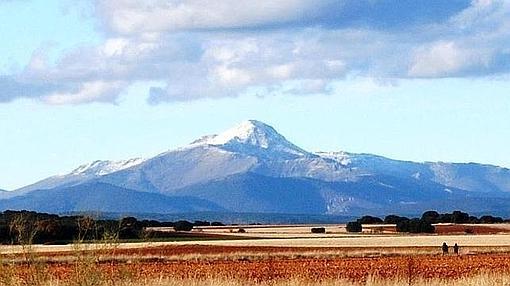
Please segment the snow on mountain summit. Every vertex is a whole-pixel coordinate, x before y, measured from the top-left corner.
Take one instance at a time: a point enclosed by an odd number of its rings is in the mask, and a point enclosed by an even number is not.
[[[246,146],[252,148],[259,148],[271,152],[284,153],[299,156],[309,155],[309,153],[293,144],[280,134],[272,127],[262,122],[255,120],[248,120],[242,122],[236,126],[217,135],[213,135],[205,136],[192,143],[194,145],[199,144],[232,147]]]
[[[141,163],[145,160],[141,158],[135,158],[133,159],[117,161],[103,161],[99,160],[86,164],[80,166],[72,171],[69,175],[96,175],[101,176],[132,167]]]
[[[235,212],[343,214],[356,215],[370,213],[398,213],[406,214],[449,206],[453,209],[500,212],[506,215],[510,212],[510,170],[487,165],[442,163],[419,163],[395,160],[376,155],[342,152],[308,152],[294,145],[272,127],[259,121],[248,120],[218,135],[205,136],[187,146],[162,153],[152,158],[121,161],[96,161],[80,166],[69,174],[53,176],[12,192],[0,192],[0,205],[3,209],[43,207],[47,212],[74,211],[78,201],[86,201],[93,211],[103,206],[103,199],[108,198],[121,212],[138,203],[140,211],[187,212],[189,203],[171,203],[167,209],[153,207],[163,198],[146,200],[149,193],[171,197],[172,202],[176,199],[190,198],[208,206],[218,206],[211,209],[206,208],[199,210]],[[126,192],[136,194],[135,198],[126,202]]]
[[[249,120],[240,123],[240,124],[220,134],[208,139],[206,143],[213,145],[224,145],[234,141],[241,143],[255,145],[267,149],[271,143],[279,143],[282,141],[286,141],[286,139],[275,131],[272,127],[259,121]]]

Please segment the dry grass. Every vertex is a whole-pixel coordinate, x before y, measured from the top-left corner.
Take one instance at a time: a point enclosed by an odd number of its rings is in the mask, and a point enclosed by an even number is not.
[[[0,285],[26,286],[136,286],[140,285],[159,286],[214,286],[248,286],[252,285],[271,286],[345,285],[350,286],[423,285],[481,285],[510,285],[510,255],[501,253],[510,253],[510,235],[449,236],[429,235],[410,236],[394,235],[361,235],[347,237],[300,239],[267,239],[236,241],[218,241],[120,244],[114,239],[94,244],[84,244],[79,241],[70,246],[35,246],[28,243],[20,246],[0,247]],[[437,256],[442,241],[452,244],[457,241],[461,246],[462,257],[449,257]],[[500,253],[496,255],[486,255],[482,253]]]
[[[52,262],[39,260],[33,254],[25,253],[26,260],[18,260],[0,261],[0,286],[6,285],[20,286],[24,285],[45,286],[135,286],[139,285],[160,286],[197,286],[201,285],[208,286],[216,285],[223,286],[259,285],[264,286],[288,286],[293,285],[300,286],[317,285],[321,286],[338,285],[358,286],[415,285],[419,286],[430,285],[474,285],[510,285],[510,275],[504,273],[505,269],[496,269],[503,272],[491,273],[485,272],[479,273],[474,269],[463,276],[445,279],[430,278],[426,279],[418,275],[410,278],[404,275],[385,277],[374,274],[370,274],[366,277],[357,281],[349,280],[345,278],[327,278],[319,273],[316,280],[299,274],[275,279],[244,278],[233,271],[228,277],[216,272],[206,275],[193,276],[186,278],[172,277],[172,272],[168,272],[154,275],[146,275],[138,271],[151,262],[143,262],[134,256],[125,256],[120,260],[115,246],[105,245],[105,249],[101,252],[94,250],[85,249],[80,244],[76,244],[74,255],[65,256],[70,259],[61,264],[57,263],[57,267],[51,267]],[[311,259],[318,255],[317,260],[322,260],[324,253],[281,253],[288,262],[299,261],[295,266],[299,265],[300,256],[309,255]],[[179,257],[183,262],[200,259],[208,260],[198,264],[208,265],[222,259],[219,254],[215,254],[213,259],[209,256],[200,257],[184,256]],[[255,253],[255,260],[268,261],[275,259],[265,253]],[[252,257],[238,257],[239,262],[234,261],[228,262],[236,268],[236,263],[244,263]],[[109,267],[106,257],[118,257]],[[232,253],[230,259],[242,254]],[[351,266],[358,267],[357,261]],[[257,271],[265,271],[263,268]]]
[[[308,248],[282,247],[234,247],[193,245],[181,246],[151,246],[143,248],[129,249],[119,248],[119,244],[111,243],[100,243],[92,247],[88,244],[81,244],[77,243],[72,246],[73,251],[46,253],[48,252],[34,252],[33,248],[25,247],[25,251],[22,255],[14,254],[8,254],[0,255],[4,262],[19,263],[26,261],[28,253],[31,261],[43,263],[70,263],[88,256],[93,256],[96,262],[107,262],[150,261],[170,262],[177,261],[227,261],[248,260],[252,261],[268,259],[330,259],[353,258],[411,256],[413,257],[437,255],[441,252],[439,247],[365,247],[361,248],[355,247]],[[467,247],[463,246],[460,250],[460,255],[495,254],[510,254],[510,246],[499,246],[495,247],[481,246]]]
[[[436,285],[447,286],[483,286],[510,285],[510,275],[493,275],[485,273],[470,277],[448,280],[428,279],[430,280],[418,279],[412,282],[405,278],[387,279],[381,279],[377,277],[371,277],[365,282],[361,283],[340,279],[321,281],[322,282],[300,279],[293,279],[265,282],[255,282],[243,280],[219,279],[215,278],[205,279],[170,279],[166,278],[150,279],[141,279],[137,281],[130,279],[112,280],[103,278],[98,280],[85,280],[61,281],[53,280],[43,281],[39,284],[25,284],[29,281],[8,281],[8,285],[0,281],[0,285],[24,286],[25,285],[50,286],[76,286],[80,285],[87,286],[151,286],[336,286],[340,285],[351,286],[406,286],[410,285],[421,286],[432,286]]]
[[[140,282],[134,282],[133,286],[143,285],[154,286],[183,286],[187,285],[192,286],[249,286],[253,285],[270,286],[336,286],[340,285],[351,286],[406,286],[410,285],[421,286],[432,286],[436,285],[447,286],[485,286],[510,285],[510,275],[499,275],[481,274],[476,276],[452,280],[435,280],[437,279],[427,280],[420,279],[410,282],[407,278],[402,278],[383,280],[377,277],[370,277],[366,282],[360,283],[340,279],[324,281],[320,282],[300,279],[294,279],[279,281],[256,283],[251,283],[248,281],[224,280],[220,279],[196,280],[172,280],[166,279],[147,281],[143,281],[142,284],[135,284]]]

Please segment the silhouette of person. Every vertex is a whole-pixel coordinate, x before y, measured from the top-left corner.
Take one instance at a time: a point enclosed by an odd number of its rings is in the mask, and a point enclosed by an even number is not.
[[[457,243],[455,243],[453,247],[454,254],[458,255],[459,253],[459,247]]]
[[[449,248],[447,244],[445,243],[447,242],[443,242],[441,249],[442,247],[442,254],[444,255],[448,254]]]

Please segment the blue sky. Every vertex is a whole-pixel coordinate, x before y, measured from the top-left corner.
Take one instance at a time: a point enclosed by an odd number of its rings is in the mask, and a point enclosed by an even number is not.
[[[185,144],[204,134],[220,132],[245,119],[257,119],[269,123],[297,145],[309,150],[365,152],[406,160],[431,161],[479,162],[510,167],[510,92],[510,4],[505,1],[419,1],[369,0],[363,1],[302,0],[256,1],[240,0],[138,1],[0,0],[0,141],[0,189],[14,189],[48,176],[69,171],[78,165],[97,159],[121,159],[150,156]]]

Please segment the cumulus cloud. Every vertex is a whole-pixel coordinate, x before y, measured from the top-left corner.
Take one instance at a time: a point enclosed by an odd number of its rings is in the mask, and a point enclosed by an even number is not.
[[[409,75],[415,77],[436,77],[460,75],[460,74],[468,72],[473,68],[479,69],[488,67],[491,59],[490,54],[483,51],[460,47],[455,42],[438,42],[428,46],[417,49],[413,62],[409,71]]]
[[[121,82],[112,81],[108,82],[102,81],[96,81],[92,82],[86,82],[82,84],[74,90],[68,91],[56,91],[44,96],[43,100],[48,103],[56,105],[69,104],[75,104],[95,102],[99,101],[114,102],[115,100],[122,90],[125,84]]]
[[[203,0],[153,1],[120,0],[116,1],[97,1],[97,7],[103,17],[104,23],[114,32],[124,34],[134,34],[150,32],[164,32],[186,30],[201,30],[247,28],[263,26],[281,25],[306,19],[313,19],[319,17],[324,8],[340,8],[342,1],[325,0],[321,1],[295,0],[263,1],[241,0]]]
[[[156,81],[164,84],[150,88],[147,95],[149,104],[176,101],[185,101],[208,97],[238,96],[252,89],[265,90],[272,93],[301,94],[331,93],[334,82],[351,75],[387,80],[406,78],[421,78],[483,76],[510,72],[510,2],[501,0],[401,1],[393,0],[387,1],[371,0],[349,1],[325,0],[320,1],[300,0],[262,1],[240,0],[150,0],[146,1],[124,0],[91,0],[99,23],[99,27],[106,37],[102,44],[78,47],[64,53],[55,61],[49,62],[42,51],[36,51],[27,67],[19,74],[0,77],[0,101],[6,102],[18,97],[38,98],[49,104],[77,104],[91,102],[114,102],[124,89],[134,82]]]
[[[382,27],[403,26],[444,20],[453,13],[457,12],[469,4],[469,0],[451,0],[447,1],[439,0],[419,1],[397,0],[360,0],[356,1],[338,0],[289,0],[267,1],[237,0],[173,0],[169,1],[157,0],[140,1],[134,0],[96,0],[96,10],[101,14],[103,22],[108,29],[115,33],[127,34],[151,32],[164,32],[188,30],[226,30],[247,28],[256,29],[269,29],[281,27],[289,28],[306,26],[349,27],[354,25]]]
[[[20,81],[20,80],[13,76],[0,76],[0,102],[9,102],[16,98],[25,97],[31,97],[36,98],[45,94],[46,93],[56,89],[56,87],[50,85],[44,84],[38,84],[27,82]]]

